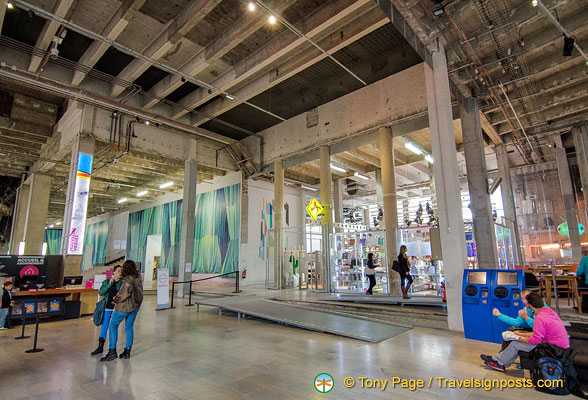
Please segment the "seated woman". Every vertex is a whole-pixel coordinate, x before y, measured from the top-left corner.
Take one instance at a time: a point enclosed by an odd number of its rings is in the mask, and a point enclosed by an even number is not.
[[[529,293],[526,299],[530,308],[536,314],[533,325],[533,332],[528,332],[516,331],[517,339],[510,342],[508,346],[497,354],[493,356],[482,354],[480,356],[486,366],[493,369],[504,372],[518,357],[519,351],[523,351],[528,352],[534,349],[539,343],[549,343],[560,347],[566,349],[570,347],[569,338],[565,326],[557,314],[552,310],[544,306],[543,300],[537,293]]]

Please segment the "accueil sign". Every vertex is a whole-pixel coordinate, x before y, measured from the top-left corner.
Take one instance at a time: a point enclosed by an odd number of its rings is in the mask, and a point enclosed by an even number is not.
[[[83,248],[88,201],[90,185],[93,156],[79,152],[78,160],[78,164],[76,177],[70,224],[70,228],[68,238],[68,246],[67,254],[76,255],[81,255],[83,252]]]

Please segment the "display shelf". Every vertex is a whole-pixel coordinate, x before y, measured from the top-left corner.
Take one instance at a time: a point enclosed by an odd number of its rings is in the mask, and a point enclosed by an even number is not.
[[[367,267],[367,256],[370,252],[374,253],[374,262],[380,266],[375,269],[376,285],[373,290],[374,293],[388,293],[388,276],[386,266],[384,232],[378,231],[364,232],[351,232],[334,234],[332,242],[335,247],[332,253],[332,279],[333,287],[335,292],[352,292],[363,293],[369,288],[369,281],[365,274],[365,270]]]

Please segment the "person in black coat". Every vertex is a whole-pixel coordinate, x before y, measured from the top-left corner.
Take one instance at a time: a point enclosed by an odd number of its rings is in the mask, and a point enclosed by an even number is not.
[[[413,278],[410,274],[410,269],[411,265],[407,255],[406,254],[407,248],[404,244],[400,248],[400,252],[397,259],[400,269],[399,273],[401,281],[401,289],[404,299],[410,299],[410,296],[408,296],[408,291],[413,282]],[[408,284],[404,285],[407,280]]]
[[[13,286],[12,282],[4,282],[2,292],[2,298],[0,310],[0,330],[4,330],[8,329],[4,327],[6,318],[8,314],[10,307],[14,305],[14,301],[12,299],[11,291]]]

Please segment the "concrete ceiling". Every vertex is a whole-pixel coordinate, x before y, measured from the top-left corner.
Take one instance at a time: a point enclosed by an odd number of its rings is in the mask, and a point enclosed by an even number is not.
[[[268,24],[266,10],[247,11],[246,0],[97,0],[15,0],[15,9],[5,10],[1,23],[1,69],[6,73],[0,80],[0,146],[6,150],[0,162],[0,175],[20,177],[38,160],[68,102],[68,96],[51,89],[31,89],[38,80],[87,95],[152,116],[151,120],[197,130],[199,134],[231,141],[242,139],[364,86],[306,39],[312,40],[368,85],[422,61],[417,53],[373,0],[268,0],[264,2],[280,19],[275,25]],[[523,135],[498,85],[502,82],[530,139],[517,146],[522,155],[535,151],[542,159],[550,158],[542,149],[553,129],[568,129],[574,123],[585,121],[588,69],[575,49],[573,57],[562,58],[563,39],[557,29],[527,0],[437,1],[432,0],[392,1],[423,43],[430,47],[438,37],[447,42],[450,77],[460,91],[477,97],[490,124],[509,144]],[[99,168],[91,185],[90,215],[119,208],[115,200],[120,196],[132,197],[140,188],[153,188],[149,195],[154,196],[161,178],[182,182],[182,166],[170,159],[158,159],[133,150],[122,157],[100,143]],[[586,50],[588,4],[579,0],[544,1]],[[357,172],[369,173],[379,166],[377,147],[360,148],[334,156],[333,162]],[[396,142],[396,159],[407,186],[424,180],[428,166]],[[69,158],[65,157],[54,164],[50,218],[57,219],[63,214],[64,187]],[[317,163],[308,163],[286,170],[287,177],[298,182],[317,183]],[[431,151],[427,129],[409,135],[424,150]],[[46,110],[40,119],[25,110],[34,103]],[[225,173],[219,170],[201,171],[201,180]],[[29,84],[9,79],[11,72],[27,78]],[[435,17],[432,11],[445,4],[445,13]],[[481,67],[490,85],[480,83]],[[52,40],[66,32],[62,42],[56,45]],[[300,37],[285,25],[289,24],[306,37]],[[458,151],[462,133],[456,128]],[[48,57],[54,47],[60,53],[55,57]]]

